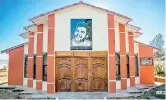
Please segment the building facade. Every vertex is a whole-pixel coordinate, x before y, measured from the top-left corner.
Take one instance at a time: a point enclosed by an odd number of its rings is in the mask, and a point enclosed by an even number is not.
[[[24,33],[20,34],[21,37],[27,39],[29,41],[27,42],[5,50],[0,53],[9,53],[9,66],[8,85],[25,85],[31,88],[35,88],[38,90],[45,90],[49,93],[68,91],[78,92],[83,91],[95,92],[98,91],[106,91],[111,93],[115,93],[117,89],[121,89],[125,90],[129,87],[133,87],[137,84],[154,84],[154,68],[153,64],[149,65],[145,65],[141,64],[141,58],[152,58],[153,62],[153,54],[156,48],[150,46],[135,40],[143,34],[140,32],[141,28],[135,26],[128,23],[133,20],[132,19],[123,15],[92,5],[83,2],[79,2],[74,4],[63,7],[40,15],[30,19],[34,24],[23,28],[27,31]]]

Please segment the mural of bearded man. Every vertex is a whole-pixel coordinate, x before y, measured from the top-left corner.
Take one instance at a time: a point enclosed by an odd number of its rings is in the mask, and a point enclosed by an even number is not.
[[[73,23],[71,22],[72,27],[76,26],[75,27],[75,30],[73,27],[73,31],[71,33],[71,38],[72,36],[71,41],[71,50],[92,50],[92,20],[90,19],[72,19],[74,20]]]

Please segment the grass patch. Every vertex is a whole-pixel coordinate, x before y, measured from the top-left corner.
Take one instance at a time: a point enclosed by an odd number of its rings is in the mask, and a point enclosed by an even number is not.
[[[9,82],[2,82],[4,83],[0,83],[0,85],[7,84]]]

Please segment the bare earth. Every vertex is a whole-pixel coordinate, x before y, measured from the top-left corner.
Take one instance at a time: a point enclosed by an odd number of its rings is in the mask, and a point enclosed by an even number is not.
[[[0,69],[0,84],[7,83],[8,81],[8,70],[6,69]]]

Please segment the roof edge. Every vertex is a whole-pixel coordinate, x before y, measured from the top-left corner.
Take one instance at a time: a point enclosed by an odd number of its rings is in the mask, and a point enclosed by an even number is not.
[[[20,44],[9,48],[1,51],[1,54],[6,53],[10,53],[8,52],[14,49],[18,48],[24,45],[25,44],[29,43],[27,42]]]
[[[25,39],[27,38],[23,37],[23,35],[30,32],[25,32],[20,34],[19,35],[19,36]]]
[[[144,34],[141,32],[134,32],[136,33],[140,35],[140,36]]]
[[[79,1],[78,3],[74,3],[74,4],[67,5],[63,7],[58,8],[51,11],[49,11],[45,13],[43,13],[37,16],[33,17],[27,20],[32,21],[38,18],[52,13],[58,11],[68,8],[74,6],[81,4],[91,7],[95,8],[96,9],[104,11],[110,13],[114,14],[118,16],[120,16],[124,18],[130,20],[128,21],[132,21],[132,19],[128,17],[118,13],[111,11],[107,9],[105,9],[101,7],[96,6],[88,3],[82,2],[84,1]]]
[[[159,50],[161,49],[155,47],[148,44],[143,43],[139,41],[134,40],[134,42],[142,44],[154,49]]]
[[[141,28],[137,26],[130,24],[128,24],[129,26],[137,28],[139,30],[141,30]]]

